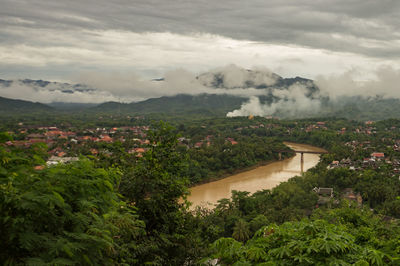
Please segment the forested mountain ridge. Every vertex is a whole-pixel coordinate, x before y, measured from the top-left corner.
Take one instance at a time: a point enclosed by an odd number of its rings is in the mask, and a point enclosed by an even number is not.
[[[187,115],[199,113],[213,115],[225,116],[227,112],[228,112],[235,108],[239,108],[241,104],[247,100],[246,98],[242,97],[228,95],[206,94],[194,95],[180,94],[175,96],[166,96],[158,98],[152,98],[144,101],[128,104],[113,102],[104,103],[97,106],[92,109],[93,111],[102,112],[113,111],[145,114],[152,113],[187,114]]]
[[[362,121],[395,118],[400,117],[400,100],[393,98],[358,96],[342,96],[333,100],[327,96],[323,96],[314,81],[300,77],[290,78],[285,78],[273,73],[266,73],[249,70],[245,70],[246,76],[240,78],[236,83],[229,81],[225,73],[211,72],[199,75],[195,78],[203,85],[216,90],[216,93],[180,94],[147,99],[142,101],[127,103],[112,101],[99,104],[89,103],[59,102],[44,104],[34,103],[27,101],[21,101],[13,100],[2,97],[0,109],[2,115],[15,114],[19,111],[30,112],[44,111],[83,112],[90,114],[98,113],[109,114],[145,115],[158,114],[173,116],[198,117],[222,117],[235,110],[239,110],[242,106],[248,104],[250,96],[246,96],[246,90],[255,89],[261,93],[257,96],[260,106],[253,106],[255,110],[264,109],[269,110],[257,115],[285,118],[330,117],[340,117]],[[82,84],[72,84],[39,80],[0,80],[0,88],[10,88],[16,84],[27,86],[34,91],[56,91],[58,94],[68,96],[79,94],[97,95],[100,91]],[[300,99],[296,98],[297,91],[291,92],[292,86],[304,88]],[[295,109],[299,100],[301,108],[307,108],[306,112]],[[167,82],[164,78],[150,81],[157,83]],[[243,92],[238,94],[231,93],[239,88]],[[317,106],[308,108],[312,103]],[[253,114],[249,110],[246,115]],[[285,108],[279,108],[282,104]]]
[[[45,111],[49,111],[53,110],[53,108],[47,105],[41,103],[28,101],[11,99],[2,97],[0,97],[0,112],[6,113],[13,112],[26,112]]]

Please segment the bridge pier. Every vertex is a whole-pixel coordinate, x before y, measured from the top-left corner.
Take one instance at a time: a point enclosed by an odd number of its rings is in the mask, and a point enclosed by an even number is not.
[[[300,153],[301,155],[300,161],[301,165],[301,173],[305,172],[304,171],[304,153],[313,154],[326,154],[329,152],[325,151],[315,151],[297,150],[278,150],[280,151],[275,151],[279,153],[279,160],[282,160],[282,153],[290,153],[295,152],[296,154]]]

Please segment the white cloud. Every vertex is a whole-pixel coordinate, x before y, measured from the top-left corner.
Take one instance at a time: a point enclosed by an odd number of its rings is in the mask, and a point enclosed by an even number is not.
[[[400,98],[400,68],[398,69],[388,66],[380,66],[380,67],[368,75],[367,75],[358,69],[353,69],[338,75],[318,76],[315,81],[320,88],[322,94],[329,96],[332,99],[336,99],[342,96],[355,96],[370,97],[381,96],[387,98]]]
[[[346,97],[353,97],[353,96],[365,98],[373,97],[391,98],[400,99],[400,69],[396,69],[389,66],[381,66],[375,71],[367,75],[359,69],[353,69],[338,75],[320,76],[314,81],[320,90],[317,94],[312,97],[307,96],[309,92],[307,88],[302,84],[295,84],[284,90],[278,88],[272,90],[272,95],[278,98],[269,104],[261,104],[258,97],[252,97],[238,109],[228,113],[228,117],[255,115],[261,116],[278,115],[281,117],[297,117],[314,116],[320,111],[323,106],[323,101],[329,99],[330,103],[337,105]],[[364,81],[359,79],[364,77]]]
[[[126,31],[104,30],[59,31],[55,30],[32,29],[29,43],[14,44],[6,42],[0,45],[0,70],[13,78],[24,78],[28,76],[39,79],[44,76],[52,78],[65,80],[74,78],[66,75],[72,72],[78,73],[90,71],[103,73],[112,72],[133,72],[146,75],[151,78],[177,68],[182,68],[195,73],[206,71],[222,65],[235,64],[248,68],[267,65],[273,71],[286,76],[301,76],[311,78],[319,74],[325,75],[342,72],[353,67],[369,66],[370,70],[381,64],[400,66],[399,62],[395,60],[379,60],[348,53],[331,52],[292,45],[275,45],[242,40],[236,40],[216,35],[206,34],[197,34],[185,35],[166,32],[160,33],[149,32],[145,33],[137,33]],[[0,30],[3,34],[25,35],[25,29],[15,26]],[[34,77],[30,75],[32,68],[36,69],[35,73],[44,73]],[[240,73],[236,78],[240,80]]]
[[[318,113],[321,106],[321,102],[320,99],[314,99],[307,97],[308,89],[302,84],[295,84],[284,90],[278,89],[271,90],[273,95],[278,98],[278,99],[269,104],[261,104],[259,98],[254,96],[250,97],[249,101],[241,105],[241,108],[228,113],[227,114],[228,117],[245,116],[253,115],[260,116],[266,116],[279,114],[282,117],[302,117]]]
[[[13,99],[18,99],[36,102],[46,103],[57,102],[64,102],[87,103],[101,103],[109,101],[118,101],[118,97],[108,92],[104,91],[76,91],[73,93],[63,93],[59,88],[55,89],[51,86],[45,88],[35,87],[30,86],[17,81],[14,81],[12,85],[8,87],[4,87],[0,86],[0,96]]]
[[[271,85],[275,82],[271,77],[271,72],[265,69],[255,68],[252,75],[245,69],[232,65],[215,69],[197,78],[197,75],[184,69],[177,69],[168,71],[163,75],[164,81],[154,81],[133,73],[100,73],[94,72],[84,73],[76,78],[77,82],[89,85],[91,87],[108,92],[125,102],[142,100],[153,97],[170,96],[178,94],[189,94],[193,95],[205,93],[214,94],[227,94],[248,97],[252,95],[262,95],[266,93],[266,90],[257,89],[245,84],[246,82],[257,85],[263,83],[267,83]],[[220,88],[213,87],[212,81],[216,75],[223,74],[223,81]],[[242,75],[239,81],[237,75]]]

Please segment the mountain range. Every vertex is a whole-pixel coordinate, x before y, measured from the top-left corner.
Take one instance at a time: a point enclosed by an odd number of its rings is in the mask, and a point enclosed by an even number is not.
[[[241,115],[252,114],[253,110],[256,116],[261,109],[263,115],[271,115],[286,118],[296,118],[330,116],[342,117],[359,120],[376,120],[400,117],[400,101],[396,99],[385,99],[381,97],[363,97],[359,96],[345,97],[332,101],[326,97],[320,96],[319,89],[312,80],[299,77],[291,78],[283,78],[276,74],[269,72],[259,72],[251,70],[246,70],[239,79],[235,76],[228,78],[227,74],[222,72],[205,73],[196,77],[199,83],[209,88],[218,89],[219,93],[203,93],[195,95],[181,94],[148,99],[143,101],[128,103],[123,103],[112,101],[98,104],[88,103],[53,102],[49,104],[0,97],[0,114],[16,113],[49,112],[68,112],[105,113],[113,114],[118,113],[140,115],[152,114],[175,115],[183,115],[188,116],[195,115],[205,117],[226,116],[226,114],[235,110]],[[17,84],[27,86],[34,91],[48,90],[55,91],[62,95],[72,95],[76,93],[85,93],[96,94],[97,90],[83,84],[72,84],[29,79],[17,80],[6,80],[0,79],[0,96],[2,88],[9,88]],[[248,101],[250,97],[242,94],[234,95],[229,92],[235,89],[247,90],[253,88],[263,92],[257,96],[258,100],[254,103]],[[293,89],[298,87],[303,91],[299,97]],[[151,80],[153,82],[165,82],[164,78]]]

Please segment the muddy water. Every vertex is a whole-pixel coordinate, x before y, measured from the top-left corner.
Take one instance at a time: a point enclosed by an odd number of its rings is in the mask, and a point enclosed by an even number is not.
[[[260,166],[254,169],[230,176],[226,178],[216,181],[196,186],[191,188],[191,194],[188,198],[189,201],[193,203],[192,208],[196,206],[206,206],[212,209],[219,199],[226,198],[230,198],[232,190],[255,192],[259,190],[272,188],[294,176],[301,174],[301,155],[297,153],[295,157],[281,161],[271,163],[264,166]],[[303,170],[306,171],[316,165],[319,161],[319,154],[304,154],[304,161]],[[323,151],[321,148],[303,144],[291,143],[284,143],[287,145],[296,150],[313,151]]]

